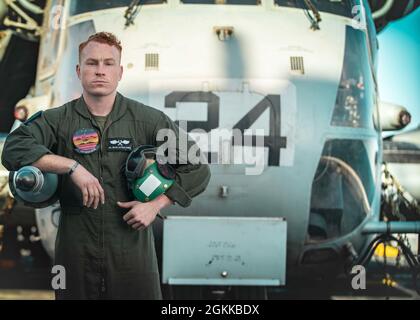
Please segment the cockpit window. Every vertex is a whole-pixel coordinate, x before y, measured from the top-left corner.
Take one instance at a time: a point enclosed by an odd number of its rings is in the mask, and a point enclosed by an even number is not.
[[[87,12],[106,9],[121,7],[128,7],[132,2],[132,0],[77,0],[73,0],[70,4],[70,15],[75,15]],[[142,5],[159,4],[166,3],[166,0],[140,0],[139,4]]]
[[[229,5],[257,5],[261,4],[261,0],[182,0],[182,3],[187,4],[219,4],[224,5],[222,4]]]
[[[315,6],[320,12],[325,12],[353,18],[352,10],[353,6],[357,5],[358,1],[354,0],[312,0],[312,2]],[[303,0],[274,0],[276,5],[281,6],[297,8],[306,9],[305,4]]]

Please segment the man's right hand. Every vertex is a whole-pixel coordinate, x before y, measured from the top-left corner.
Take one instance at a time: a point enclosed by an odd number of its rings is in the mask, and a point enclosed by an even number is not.
[[[104,192],[97,178],[95,177],[80,164],[79,164],[70,176],[72,180],[83,194],[83,205],[89,207],[96,209],[98,206],[100,200],[103,205],[105,200]],[[71,168],[75,165],[75,160],[52,154],[46,154],[32,164],[34,166],[45,172],[51,172],[59,174],[67,174]]]
[[[100,200],[103,205],[105,202],[105,198],[104,191],[99,182],[97,178],[93,175],[81,165],[79,164],[76,168],[74,172],[70,176],[72,180],[79,188],[83,195],[83,205],[87,207],[91,207],[96,209],[98,206]]]

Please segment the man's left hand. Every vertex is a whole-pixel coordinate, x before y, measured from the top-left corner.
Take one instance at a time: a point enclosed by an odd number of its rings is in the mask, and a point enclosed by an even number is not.
[[[146,203],[142,203],[138,201],[131,201],[129,202],[116,202],[120,207],[130,209],[130,211],[123,216],[124,221],[126,221],[128,225],[137,230],[148,227],[154,220],[159,212],[159,207],[155,203],[151,202]]]

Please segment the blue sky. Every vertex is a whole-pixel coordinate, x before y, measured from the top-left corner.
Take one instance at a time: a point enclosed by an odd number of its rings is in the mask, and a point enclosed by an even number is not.
[[[405,106],[412,115],[412,119],[411,124],[405,129],[412,129],[416,127],[420,124],[420,8],[417,8],[414,12],[407,16],[391,23],[378,35],[379,45],[378,79],[380,99],[386,101],[399,104]]]

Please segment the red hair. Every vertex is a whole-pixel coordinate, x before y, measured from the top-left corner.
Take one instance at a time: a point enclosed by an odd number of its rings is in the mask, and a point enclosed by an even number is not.
[[[109,32],[99,32],[92,35],[84,42],[80,43],[79,48],[79,62],[80,60],[81,52],[86,46],[89,42],[96,42],[110,45],[111,46],[115,46],[119,51],[121,55],[122,49],[121,43],[115,35]]]

